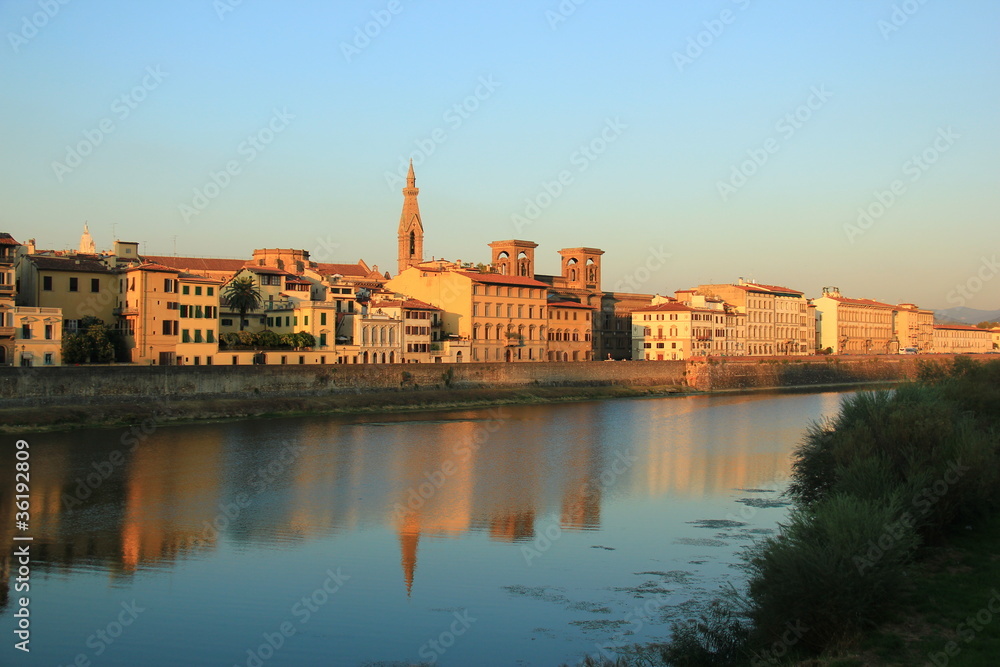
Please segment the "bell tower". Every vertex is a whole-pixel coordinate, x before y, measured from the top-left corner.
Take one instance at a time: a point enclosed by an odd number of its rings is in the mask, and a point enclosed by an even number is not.
[[[417,200],[419,190],[415,185],[415,175],[411,158],[407,179],[406,187],[402,190],[404,201],[398,229],[398,274],[408,268],[423,261],[423,237],[424,233]]]
[[[534,279],[534,250],[539,244],[530,241],[518,240],[507,240],[505,241],[496,241],[489,244],[492,250],[492,264],[496,272],[505,275],[525,277]]]
[[[594,248],[581,247],[562,250],[558,251],[562,258],[561,265],[562,278],[566,278],[568,287],[601,290],[601,257],[605,251]]]

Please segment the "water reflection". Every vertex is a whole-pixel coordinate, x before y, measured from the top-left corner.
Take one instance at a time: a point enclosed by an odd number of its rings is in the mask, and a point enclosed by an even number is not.
[[[614,495],[695,498],[768,483],[788,474],[788,440],[797,438],[803,424],[797,420],[794,433],[767,430],[771,397],[729,397],[603,402],[448,413],[449,419],[399,419],[374,423],[324,418],[161,428],[133,448],[123,445],[118,430],[32,436],[32,531],[40,567],[53,571],[100,568],[114,579],[213,553],[223,540],[247,548],[285,548],[303,540],[375,526],[389,526],[398,534],[402,586],[409,595],[415,585],[420,541],[423,536],[454,537],[481,531],[497,542],[517,542],[535,538],[537,518],[553,512],[564,530],[591,531],[601,527],[602,507]],[[0,492],[0,516],[12,514],[13,492],[6,484]],[[6,556],[2,564],[2,604],[7,604],[11,563]],[[4,521],[0,538],[9,544],[14,528]],[[826,394],[825,411],[834,410],[840,395]],[[4,449],[4,469],[12,470],[13,448]]]

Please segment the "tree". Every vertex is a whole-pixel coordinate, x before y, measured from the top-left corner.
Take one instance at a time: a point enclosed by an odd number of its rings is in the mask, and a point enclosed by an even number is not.
[[[261,306],[263,301],[253,277],[234,278],[224,289],[223,295],[227,302],[230,309],[238,311],[240,315],[240,331],[244,330],[244,318],[247,312],[257,311]]]
[[[1000,322],[994,321],[982,321],[976,325],[977,328],[984,329],[991,329],[995,328],[1000,327]]]
[[[89,316],[82,319],[77,332],[64,335],[62,345],[64,362],[70,364],[93,363],[112,363],[116,357],[116,350],[119,354],[123,346],[123,341],[119,332],[111,329],[101,320],[95,317]]]

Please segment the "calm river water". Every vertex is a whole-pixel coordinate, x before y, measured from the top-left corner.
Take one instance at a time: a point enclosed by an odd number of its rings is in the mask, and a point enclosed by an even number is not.
[[[174,666],[284,666],[436,663],[443,665],[560,665],[616,645],[664,639],[671,620],[693,616],[727,581],[741,582],[736,556],[753,538],[771,531],[787,510],[778,497],[787,482],[790,453],[810,421],[837,411],[843,392],[617,400],[370,417],[323,417],[159,427],[147,422],[148,434],[120,429],[29,435],[31,520],[27,532],[13,527],[14,436],[3,437],[0,530],[6,556],[0,580],[0,664]],[[14,535],[31,535],[30,591],[17,592],[18,563],[10,557]],[[30,655],[14,650],[15,613],[21,597],[30,597]]]

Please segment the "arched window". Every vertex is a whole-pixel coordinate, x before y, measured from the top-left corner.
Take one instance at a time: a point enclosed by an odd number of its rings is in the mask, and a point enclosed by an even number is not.
[[[409,235],[409,253],[410,257],[415,256],[416,252],[415,247],[416,243],[415,232],[411,231]]]

